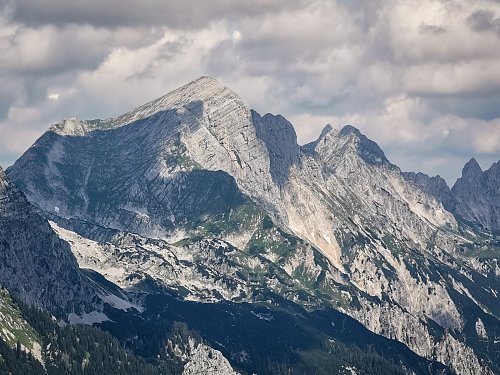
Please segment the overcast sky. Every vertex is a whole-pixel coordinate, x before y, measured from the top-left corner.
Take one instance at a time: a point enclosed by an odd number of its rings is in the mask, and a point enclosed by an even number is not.
[[[224,82],[260,113],[281,113],[295,125],[301,144],[313,140],[328,122],[336,128],[351,123],[382,146],[391,161],[403,169],[443,175],[451,184],[458,177],[465,162],[474,156],[485,169],[500,158],[500,0],[349,0],[325,1],[275,0],[206,0],[200,1],[144,0],[94,0],[78,1],[56,0],[0,0],[0,166],[9,166],[52,124],[67,116],[85,119],[113,117],[159,96],[202,75],[210,75]]]

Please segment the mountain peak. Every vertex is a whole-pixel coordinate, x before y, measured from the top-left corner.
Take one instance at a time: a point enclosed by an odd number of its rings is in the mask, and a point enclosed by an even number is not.
[[[470,222],[478,223],[485,228],[496,231],[500,230],[500,191],[498,188],[500,185],[500,169],[496,162],[484,172],[476,160],[472,157],[465,165],[462,171],[462,176],[457,180],[451,190],[457,198],[459,203],[456,213],[461,217]]]
[[[192,94],[200,97],[204,97],[208,94],[216,94],[227,90],[231,91],[225,84],[218,80],[212,77],[208,76],[202,76],[185,84],[174,90],[169,92],[165,95],[153,101],[154,102],[173,95],[176,93],[184,93],[188,92]]]
[[[389,163],[382,149],[378,145],[377,143],[371,140],[361,133],[361,131],[352,125],[345,125],[340,131],[334,130],[330,124],[327,124],[318,138],[314,141],[303,146],[302,150],[306,152],[318,151],[318,147],[326,147],[330,152],[332,148],[336,148],[340,144],[351,144],[356,151],[357,154],[366,162],[370,164],[380,165]],[[343,140],[343,142],[338,141]]]
[[[462,177],[469,178],[474,178],[479,175],[483,173],[482,169],[478,163],[475,158],[471,158],[464,166],[463,170],[462,171]]]
[[[297,136],[293,125],[281,115],[273,115],[269,113],[262,116],[255,111],[251,110],[253,124],[255,128],[257,138],[261,140],[265,145],[268,151],[270,162],[270,170],[273,181],[280,185],[284,185],[288,178],[291,167],[295,164],[300,164],[300,149],[297,143]]]
[[[112,121],[115,127],[119,127],[134,121],[145,118],[166,110],[183,108],[187,110],[196,117],[201,116],[204,110],[210,112],[210,107],[217,109],[229,102],[237,100],[244,106],[243,100],[237,94],[224,84],[216,79],[208,76],[202,76],[170,92],[165,95],[143,105],[123,115],[118,117]]]
[[[186,84],[186,86],[188,85],[195,84],[199,84],[201,83],[207,85],[211,84],[216,85],[223,85],[222,82],[213,77],[207,75],[203,75]]]
[[[318,136],[317,142],[326,137],[328,133],[329,133],[333,130],[333,126],[332,128],[331,124],[327,124],[323,129],[321,132],[319,138]]]
[[[500,176],[500,159],[499,161],[492,163],[492,164],[488,170],[486,172],[491,175],[492,174],[494,174]]]
[[[378,144],[365,136],[360,130],[355,127],[351,125],[346,125],[338,133],[339,137],[343,138],[347,138],[353,136],[357,145],[357,149],[359,154],[367,163],[379,165],[389,163],[382,149],[378,145]]]
[[[348,135],[353,134],[359,137],[364,135],[360,132],[360,130],[353,126],[348,124],[349,125],[346,125],[340,130],[339,135],[343,137]]]
[[[318,138],[315,140],[302,146],[301,148],[305,153],[313,152],[316,148],[320,141],[321,141],[326,138],[329,133],[333,131],[333,127],[329,124],[327,124],[323,129],[320,134]]]
[[[75,118],[65,119],[61,122],[50,127],[50,131],[57,133],[64,136],[83,136],[95,130],[108,130],[118,128],[132,122],[146,118],[165,111],[182,108],[197,118],[201,117],[204,111],[212,107],[216,109],[231,101],[238,100],[244,105],[240,97],[223,83],[213,77],[207,76],[202,76],[160,97],[138,107],[118,117],[104,120],[79,120]]]

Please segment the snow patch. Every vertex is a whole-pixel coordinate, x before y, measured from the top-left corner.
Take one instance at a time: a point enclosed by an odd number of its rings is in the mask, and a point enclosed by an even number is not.
[[[139,311],[139,312],[143,312],[144,308],[141,306],[132,303],[113,294],[104,295],[102,294],[98,294],[99,297],[106,303],[117,309],[124,311],[126,311],[130,309],[135,309]]]
[[[92,325],[96,323],[101,323],[105,321],[110,321],[110,320],[104,313],[96,311],[92,311],[94,312],[84,314],[82,315],[78,315],[74,313],[70,313],[68,316],[68,321],[72,324],[77,324]]]
[[[253,311],[250,312],[259,319],[261,320],[272,321],[274,318],[271,314],[267,313],[257,313]]]

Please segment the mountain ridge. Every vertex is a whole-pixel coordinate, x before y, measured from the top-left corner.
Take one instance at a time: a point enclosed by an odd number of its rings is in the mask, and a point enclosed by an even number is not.
[[[442,181],[435,179],[434,193],[425,187],[425,175],[407,175],[389,161],[380,147],[351,125],[337,131],[327,126],[316,141],[299,147],[293,126],[281,115],[261,115],[249,109],[239,96],[217,81],[204,77],[112,120],[82,123],[75,120],[49,130],[8,171],[9,177],[43,213],[61,228],[59,235],[69,241],[81,264],[102,273],[104,264],[119,275],[109,274],[113,281],[147,294],[141,283],[150,280],[165,287],[184,291],[184,298],[214,303],[246,301],[263,302],[258,297],[264,290],[312,309],[327,304],[356,319],[373,332],[403,343],[420,356],[440,362],[462,374],[491,373],[492,347],[483,345],[473,325],[485,325],[489,341],[494,340],[499,312],[494,302],[498,283],[495,242],[481,233],[464,234],[462,221],[445,208],[439,195]],[[81,248],[88,240],[109,259],[99,265]],[[197,265],[190,285],[181,277],[187,264]],[[173,271],[166,273],[153,264],[163,264]],[[495,182],[495,168],[485,180]],[[250,281],[258,274],[262,275],[256,284]]]
[[[500,192],[498,188],[500,184],[500,161],[494,163],[487,169],[483,171],[478,162],[472,157],[464,166],[462,172],[462,176],[456,180],[455,184],[450,188],[444,179],[439,176],[430,177],[423,173],[404,172],[403,176],[443,203],[444,207],[455,215],[458,220],[480,226],[483,230],[494,231],[500,231]]]
[[[0,282],[16,294],[22,295],[25,301],[36,304],[42,307],[51,309],[64,317],[63,311],[81,314],[102,306],[97,296],[89,285],[85,277],[80,273],[75,259],[68,244],[58,237],[47,222],[28,202],[23,194],[9,182],[1,167],[0,170],[0,259],[2,266],[0,270]],[[54,283],[53,287],[45,289],[50,283]],[[62,283],[57,282],[60,278]]]

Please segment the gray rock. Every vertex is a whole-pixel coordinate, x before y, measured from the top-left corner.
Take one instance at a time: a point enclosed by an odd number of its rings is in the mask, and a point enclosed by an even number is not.
[[[88,284],[87,279],[80,272],[76,260],[71,251],[69,244],[59,238],[48,223],[26,199],[24,195],[9,181],[0,168],[0,283],[26,302],[46,308],[63,317],[68,313],[74,312],[79,314],[99,308],[102,304],[92,288]]]
[[[404,177],[419,187],[428,194],[432,195],[441,202],[446,209],[454,214],[458,220],[474,225],[478,225],[482,228],[491,231],[500,231],[500,161],[492,164],[490,168],[483,172],[480,166],[473,157],[464,167],[462,173],[462,177],[458,179],[452,188],[450,189],[444,180],[439,176],[430,177],[422,173],[407,172],[403,173]]]
[[[452,191],[457,200],[456,211],[457,215],[470,222],[477,223],[483,227],[490,230],[500,231],[500,161],[492,164],[490,168],[483,172],[481,168],[475,159],[471,159],[464,167],[462,173],[462,177],[457,180],[452,189]]]
[[[403,176],[409,181],[414,183],[421,188],[428,194],[433,196],[440,201],[447,210],[451,212],[455,212],[456,204],[456,198],[446,182],[443,178],[439,176],[435,176],[431,177],[423,173],[419,172],[418,173],[412,172],[403,172]]]

